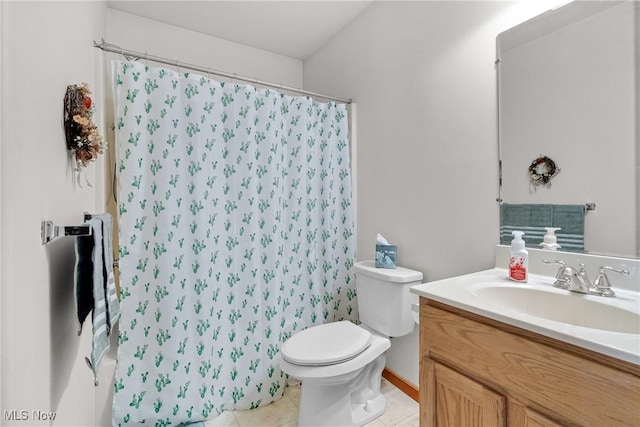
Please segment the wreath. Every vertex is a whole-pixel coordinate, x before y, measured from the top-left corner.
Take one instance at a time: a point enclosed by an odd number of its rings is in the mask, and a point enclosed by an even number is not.
[[[534,188],[538,186],[542,186],[551,187],[551,179],[557,175],[560,171],[555,162],[549,157],[541,155],[532,162],[528,169],[530,181]]]
[[[91,94],[87,82],[80,85],[68,85],[64,99],[64,125],[67,149],[71,151],[75,164],[75,170],[80,174],[81,170],[89,165],[90,162],[95,161],[99,154],[103,153],[105,149],[103,140],[96,126],[92,121],[93,108]]]

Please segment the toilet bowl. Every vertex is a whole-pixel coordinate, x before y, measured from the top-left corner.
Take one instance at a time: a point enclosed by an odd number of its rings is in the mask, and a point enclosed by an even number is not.
[[[302,382],[298,422],[298,426],[356,426],[363,425],[381,415],[386,408],[386,402],[380,391],[381,374],[385,364],[385,352],[390,346],[390,339],[372,333],[348,321],[344,321],[315,326],[295,335],[283,345],[280,367],[283,371]],[[344,353],[342,361],[330,362],[318,356],[311,364],[292,363],[286,358],[297,356],[296,349],[303,351],[305,357],[314,353],[310,347],[298,346],[295,337],[312,340],[323,332],[325,327],[336,337],[347,338],[352,336],[357,340],[360,331],[369,335],[369,339],[355,355],[348,351]]]
[[[393,270],[376,269],[372,261],[355,263],[358,303],[361,325],[356,325],[348,321],[343,321],[314,326],[295,334],[284,343],[281,349],[280,367],[285,373],[302,381],[298,426],[320,426],[343,427],[362,426],[383,414],[386,409],[386,400],[380,391],[381,376],[386,362],[385,352],[391,345],[389,336],[401,336],[410,333],[414,326],[409,288],[421,282],[423,273],[399,267]]]

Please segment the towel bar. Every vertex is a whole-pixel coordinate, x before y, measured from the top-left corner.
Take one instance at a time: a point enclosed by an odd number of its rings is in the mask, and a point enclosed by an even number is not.
[[[58,237],[67,236],[88,236],[92,235],[91,226],[57,226],[51,221],[43,220],[41,223],[41,235],[42,245],[45,245]]]
[[[586,203],[584,206],[584,210],[587,211],[592,211],[596,209],[596,203]],[[496,200],[498,203],[502,203],[504,199],[500,198],[496,198]]]

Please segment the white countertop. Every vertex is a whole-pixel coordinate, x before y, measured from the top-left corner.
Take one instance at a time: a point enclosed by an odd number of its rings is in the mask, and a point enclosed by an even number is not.
[[[532,295],[543,295],[543,298],[558,298],[554,303],[558,302],[560,298],[583,298],[584,300],[568,301],[583,304],[604,304],[630,312],[625,318],[635,322],[635,315],[640,313],[640,292],[624,289],[615,289],[616,296],[611,298],[575,293],[553,287],[554,277],[531,274],[527,283],[520,283],[509,280],[507,270],[499,267],[489,270],[426,283],[412,287],[411,292],[420,296],[533,332],[553,338],[615,358],[640,365],[640,333],[614,332],[593,327],[585,327],[528,314],[523,311],[496,301],[477,291],[487,283],[499,290],[501,286],[531,290]],[[635,324],[630,324],[628,330],[636,330]],[[578,317],[586,314],[579,312]]]

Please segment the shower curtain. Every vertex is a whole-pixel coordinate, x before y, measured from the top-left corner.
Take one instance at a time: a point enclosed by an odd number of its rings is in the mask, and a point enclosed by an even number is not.
[[[280,345],[293,334],[312,325],[357,317],[353,268],[354,246],[347,116],[346,107],[243,85],[218,82],[205,77],[131,62],[113,62],[118,185],[119,256],[122,313],[114,394],[114,425],[175,425],[216,417],[222,410],[254,408],[278,400],[284,392],[285,376],[278,367]]]

